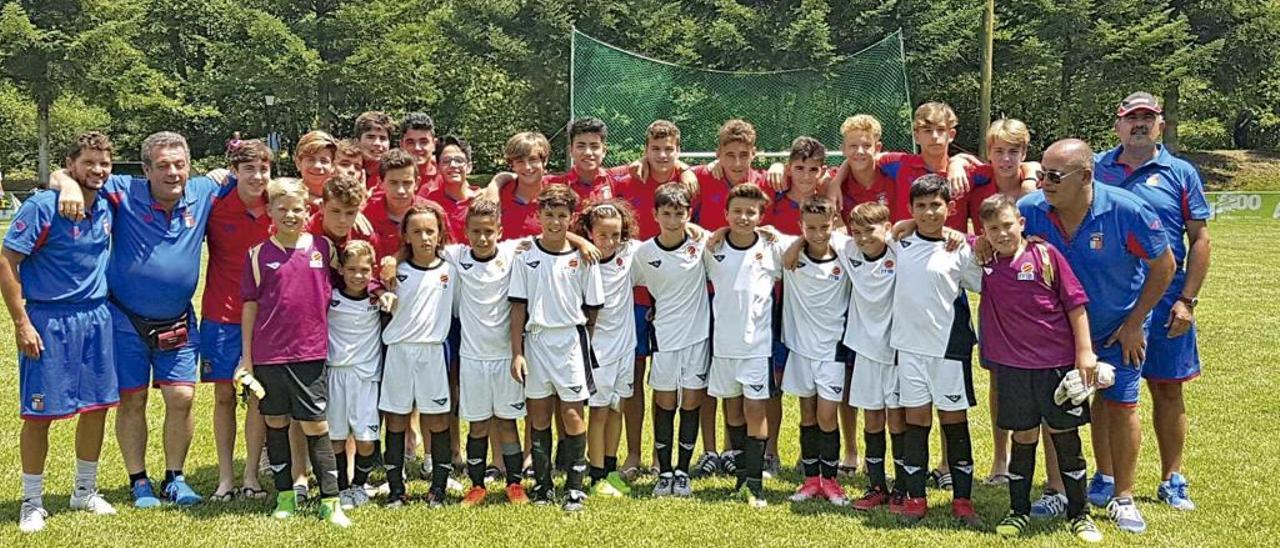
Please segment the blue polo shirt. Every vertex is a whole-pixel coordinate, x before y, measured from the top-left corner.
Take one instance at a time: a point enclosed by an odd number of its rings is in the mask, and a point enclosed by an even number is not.
[[[1161,221],[1150,207],[1134,194],[1094,181],[1093,186],[1093,201],[1088,212],[1072,237],[1068,237],[1057,214],[1046,200],[1042,191],[1036,191],[1018,201],[1019,210],[1026,219],[1026,234],[1040,237],[1055,246],[1064,255],[1089,297],[1086,307],[1092,336],[1095,342],[1106,340],[1120,327],[1139,299],[1146,276],[1145,260],[1160,256],[1169,248]]]
[[[113,175],[102,191],[115,214],[114,244],[107,276],[112,295],[133,313],[152,319],[164,319],[178,316],[188,309],[199,280],[202,244],[213,205],[220,191],[227,191],[206,177],[193,177],[187,183],[182,198],[169,213],[152,199],[147,178]]]
[[[106,274],[111,244],[112,212],[101,194],[86,207],[86,219],[75,223],[57,213],[58,191],[44,191],[36,194],[22,204],[4,238],[4,248],[27,256],[18,267],[24,298],[30,303],[68,303],[102,301],[107,295]]]
[[[1186,246],[1185,242],[1186,222],[1190,220],[1207,220],[1211,213],[1205,196],[1203,183],[1199,173],[1192,164],[1172,154],[1162,145],[1158,145],[1158,151],[1155,158],[1131,171],[1118,160],[1123,148],[1119,147],[1094,155],[1095,179],[1108,185],[1122,188],[1138,196],[1153,208],[1162,223],[1168,243],[1173,252],[1179,272],[1185,267]],[[1171,290],[1182,290],[1172,286]]]

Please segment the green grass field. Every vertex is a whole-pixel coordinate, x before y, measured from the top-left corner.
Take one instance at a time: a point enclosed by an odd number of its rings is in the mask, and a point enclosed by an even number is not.
[[[792,504],[785,501],[800,480],[793,472],[765,483],[771,507],[754,511],[730,496],[731,479],[697,481],[694,500],[592,500],[580,515],[565,515],[557,508],[511,508],[500,502],[477,509],[448,508],[431,510],[420,504],[393,511],[371,506],[351,512],[356,528],[339,532],[305,516],[283,523],[268,518],[269,502],[208,503],[187,511],[169,508],[135,512],[128,503],[123,467],[110,426],[100,474],[104,492],[121,514],[103,519],[72,512],[66,507],[72,480],[72,422],[60,422],[54,429],[45,501],[52,514],[46,532],[29,539],[17,532],[19,472],[16,366],[11,324],[5,322],[0,341],[8,381],[0,389],[9,411],[0,415],[0,464],[4,479],[0,499],[0,545],[152,546],[197,543],[204,545],[303,545],[566,546],[589,543],[604,546],[676,545],[795,546],[873,545],[892,546],[975,546],[1007,543],[993,533],[962,531],[949,519],[948,493],[932,493],[931,517],[916,527],[901,527],[883,511],[865,515],[819,503]],[[1280,255],[1272,251],[1280,235],[1280,222],[1230,219],[1212,224],[1215,261],[1198,311],[1205,376],[1189,386],[1190,440],[1185,463],[1200,510],[1184,515],[1155,503],[1158,461],[1144,393],[1144,444],[1137,491],[1150,529],[1141,537],[1120,532],[1095,511],[1108,543],[1122,545],[1269,546],[1280,533],[1280,498],[1271,496],[1268,481],[1280,462],[1280,434],[1274,402],[1280,358],[1275,342],[1280,323]],[[197,433],[185,470],[198,492],[208,495],[217,483],[211,427],[212,392],[206,385],[197,392]],[[973,411],[972,424],[979,478],[990,466],[990,420],[984,404]],[[978,486],[974,495],[981,514],[992,527],[1008,507],[1005,489]],[[1039,524],[1021,544],[1053,547],[1073,542],[1063,523]],[[158,424],[163,411],[157,394],[151,401],[152,432],[149,462],[153,476],[162,469]],[[798,451],[795,403],[788,400],[782,462],[794,463]],[[865,479],[846,486],[851,493],[861,493]],[[639,480],[637,492],[648,492],[652,478]],[[985,395],[987,376],[978,374],[979,393]],[[422,481],[410,485],[416,496],[426,491]],[[495,489],[490,500],[502,499]]]

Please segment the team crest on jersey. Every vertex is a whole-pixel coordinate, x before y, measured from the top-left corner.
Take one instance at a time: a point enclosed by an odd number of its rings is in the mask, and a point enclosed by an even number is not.
[[[763,261],[764,255],[763,257],[763,253],[759,252],[757,252],[754,256],[754,261],[759,262]]]
[[[313,250],[310,257],[310,266],[313,268],[322,268],[324,265],[323,259],[323,255],[317,250]]]
[[[496,258],[495,264],[497,268],[501,269],[505,268],[505,262],[502,258],[498,258],[497,260]]]
[[[717,255],[713,255],[713,257],[717,262],[721,262],[725,259],[725,255],[721,254],[715,254]]]
[[[463,270],[468,270],[474,266],[474,264],[472,263],[467,263],[463,262],[465,263],[460,263],[460,267],[461,266]]]
[[[576,259],[570,259],[568,262],[568,267],[572,269],[576,269],[579,265],[579,261],[575,258]]]
[[[449,276],[446,274],[441,273],[440,278],[440,283],[445,284],[447,284],[449,280]]]
[[[530,268],[535,269],[540,265],[540,261],[536,260],[535,261],[525,262],[526,266]]]
[[[618,257],[615,262],[616,266],[621,267],[623,266],[624,262],[624,260],[620,257]]]
[[[888,196],[884,193],[878,193],[876,198],[879,203],[886,206],[888,205]]]
[[[652,261],[649,261],[648,264],[654,268],[658,268],[661,266],[662,262],[661,260],[656,260]]]
[[[840,266],[835,266],[832,270],[831,275],[837,277],[842,275],[843,271]]]
[[[184,223],[187,228],[194,228],[196,224],[194,215],[191,210],[186,210],[183,215]]]
[[[12,227],[12,231],[17,232],[21,232],[25,230],[27,226],[25,222],[21,220],[18,220],[13,223]]]
[[[1024,263],[1020,268],[1020,270],[1017,275],[1017,280],[1022,281],[1032,281],[1035,279],[1034,266],[1032,263]]]
[[[696,246],[691,244],[686,249],[686,254],[690,256],[691,257],[696,256],[697,252],[697,248]]]
[[[1148,225],[1149,228],[1153,230],[1159,230],[1162,228],[1162,224],[1158,218],[1153,218],[1151,222]]]
[[[1156,174],[1152,174],[1146,179],[1145,184],[1148,186],[1159,186],[1160,182],[1160,177]]]
[[[1104,244],[1103,239],[1103,233],[1099,232],[1096,232],[1091,234],[1089,242],[1089,247],[1093,250],[1101,250]]]

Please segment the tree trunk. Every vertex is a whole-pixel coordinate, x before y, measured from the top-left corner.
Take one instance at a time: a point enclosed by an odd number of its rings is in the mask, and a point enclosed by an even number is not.
[[[38,185],[42,188],[48,188],[50,171],[49,158],[49,120],[52,98],[44,93],[37,93],[38,144]]]
[[[1162,136],[1165,147],[1172,153],[1179,153],[1180,147],[1178,132],[1180,87],[1178,83],[1174,82],[1165,90],[1163,100],[1163,115],[1165,122]]]
[[[980,136],[979,143],[979,157],[987,159],[987,141],[985,136],[991,122],[991,111],[993,70],[994,12],[995,0],[987,0],[984,12],[984,22],[982,35],[983,45],[983,53],[981,73],[980,111],[978,132]]]
[[[1236,116],[1232,129],[1232,134],[1233,148],[1238,149],[1247,149],[1252,148],[1251,145],[1249,131],[1249,126],[1252,122],[1253,116],[1251,112],[1247,110],[1241,110]]]

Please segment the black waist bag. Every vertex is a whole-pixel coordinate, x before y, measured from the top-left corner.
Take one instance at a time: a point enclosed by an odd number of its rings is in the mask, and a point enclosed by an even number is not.
[[[189,339],[188,326],[190,310],[184,311],[180,316],[170,319],[157,320],[143,317],[132,312],[112,296],[108,299],[125,315],[146,344],[151,350],[168,351],[176,350],[186,345]]]

